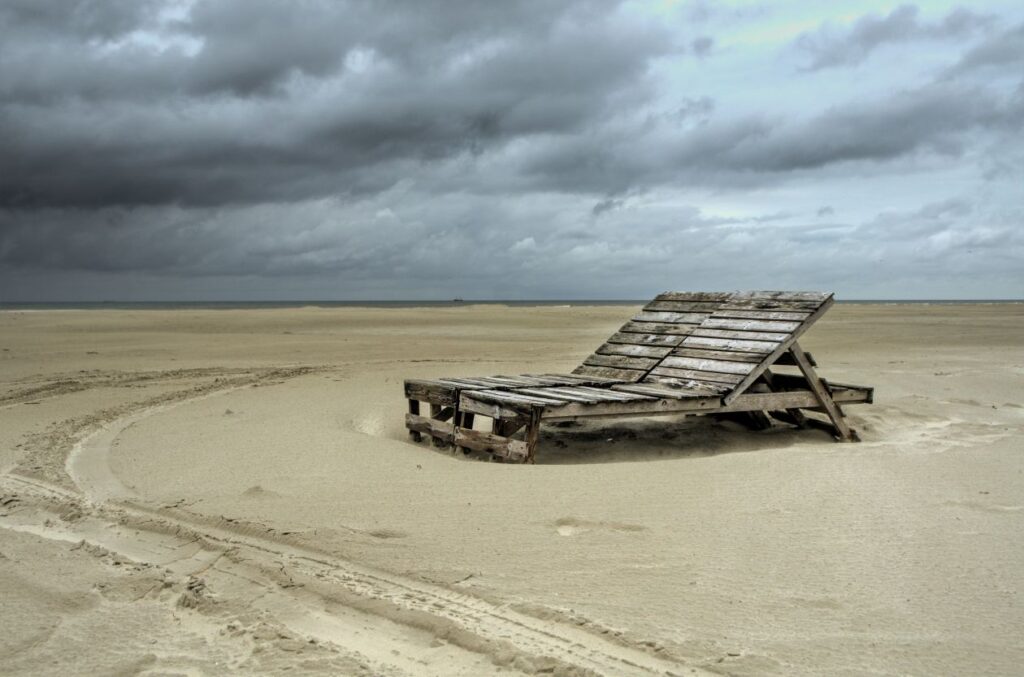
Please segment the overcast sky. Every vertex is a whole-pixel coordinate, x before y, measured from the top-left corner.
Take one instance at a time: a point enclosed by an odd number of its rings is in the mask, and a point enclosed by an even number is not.
[[[836,291],[840,298],[1024,298],[1024,2],[750,2],[460,1],[82,0],[0,0],[0,301],[71,300],[644,298],[666,289],[811,289]]]

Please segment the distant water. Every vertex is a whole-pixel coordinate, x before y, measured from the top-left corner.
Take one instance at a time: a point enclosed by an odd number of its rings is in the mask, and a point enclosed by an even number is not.
[[[546,300],[467,300],[419,301],[415,300],[395,301],[328,301],[318,300],[296,301],[156,301],[138,302],[116,301],[84,302],[0,302],[0,310],[79,310],[102,309],[146,310],[205,309],[274,309],[312,307],[324,308],[347,307],[392,308],[413,308],[428,307],[451,308],[469,305],[499,305],[521,307],[552,306],[634,306],[646,304],[650,299],[619,300],[595,299]],[[843,304],[962,304],[1023,303],[1024,299],[954,299],[936,300],[906,299],[895,300],[843,299],[836,302]]]

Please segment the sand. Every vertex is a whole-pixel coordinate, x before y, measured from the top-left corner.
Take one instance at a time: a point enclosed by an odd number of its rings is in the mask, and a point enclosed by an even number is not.
[[[803,340],[827,378],[876,386],[876,403],[847,408],[862,444],[836,444],[824,433],[777,426],[763,433],[700,418],[629,419],[543,430],[536,466],[488,464],[409,442],[403,427],[403,378],[570,370],[635,309],[626,306],[405,309],[0,311],[0,672],[7,674],[321,674],[454,675],[513,674],[681,674],[791,675],[1018,674],[1024,661],[1024,454],[1024,304],[837,305]]]

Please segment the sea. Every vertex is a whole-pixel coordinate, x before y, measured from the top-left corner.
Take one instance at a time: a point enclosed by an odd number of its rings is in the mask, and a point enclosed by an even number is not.
[[[518,307],[613,306],[636,306],[646,304],[650,299],[565,299],[561,300],[487,299],[461,299],[451,300],[344,300],[230,301],[99,301],[77,302],[54,301],[44,302],[10,302],[0,301],[0,310],[178,310],[216,310],[304,308],[308,307],[325,308],[363,307],[378,308],[415,308],[428,307],[451,308],[472,305],[496,305]],[[836,302],[842,304],[986,304],[1024,303],[1024,299],[843,299]]]

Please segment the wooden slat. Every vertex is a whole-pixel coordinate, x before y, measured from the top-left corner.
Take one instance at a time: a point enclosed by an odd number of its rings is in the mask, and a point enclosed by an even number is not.
[[[692,380],[713,383],[717,383],[733,385],[740,382],[744,376],[739,374],[731,374],[698,370],[669,368],[670,367],[657,367],[651,371],[651,375],[669,377],[686,380]]]
[[[714,317],[732,318],[739,319],[772,320],[793,321],[800,322],[810,315],[810,311],[773,311],[751,310],[734,310],[726,307],[715,312]]]
[[[443,442],[451,442],[454,436],[455,428],[452,423],[440,421],[435,419],[425,417],[410,413],[406,413],[406,426],[408,430],[419,433],[424,433],[438,439]]]
[[[722,305],[717,312],[741,310],[783,311],[792,312],[809,311],[813,312],[820,304],[813,301],[788,301],[766,300],[743,300],[741,301],[733,301]]]
[[[685,336],[650,334],[628,333],[618,332],[609,337],[608,342],[612,343],[642,345],[646,345],[667,346],[674,347],[680,344]]]
[[[740,301],[745,300],[801,301],[807,301],[821,303],[833,295],[827,292],[804,292],[782,291],[759,291],[735,292],[731,295],[731,299]]]
[[[584,385],[599,385],[612,384],[620,381],[616,379],[605,378],[591,375],[565,374],[525,374],[539,379],[550,379],[558,384],[569,385],[583,384]]]
[[[801,322],[785,321],[759,320],[728,318],[721,318],[716,314],[701,323],[700,329],[723,329],[745,331],[760,331],[788,333],[797,328]]]
[[[694,330],[691,335],[700,337],[733,339],[754,340],[776,342],[784,341],[789,338],[790,334],[777,332],[766,332],[740,331],[713,329],[705,329],[701,327]]]
[[[511,461],[520,462],[527,460],[528,454],[528,442],[511,439],[491,433],[460,428],[456,431],[454,441],[457,446],[493,454]]]
[[[404,383],[406,397],[411,400],[419,400],[448,406],[453,405],[456,400],[458,390],[450,385],[440,383],[423,381],[415,381],[409,380]]]
[[[720,360],[670,356],[660,362],[659,367],[678,368],[746,375],[756,366],[747,362],[736,362]]]
[[[580,386],[579,389],[597,396],[602,396],[621,401],[634,401],[645,399],[644,395],[619,393],[610,389],[602,389]],[[628,385],[626,384],[615,384],[618,385]]]
[[[721,302],[691,302],[685,301],[663,300],[660,296],[657,299],[647,304],[643,309],[653,311],[692,312],[714,312],[721,304]]]
[[[763,355],[758,353],[748,353],[733,351],[722,351],[698,347],[679,347],[672,350],[671,355],[679,357],[687,357],[699,359],[710,359],[750,363],[758,363],[763,359]]]
[[[639,322],[629,321],[618,331],[628,333],[660,334],[679,335],[688,335],[695,327],[696,325],[663,323]]]
[[[642,383],[635,384],[618,384],[610,387],[616,391],[633,394],[640,394],[656,398],[681,399],[704,398],[708,396],[707,392],[691,390],[686,390],[664,386],[656,384]]]
[[[645,378],[644,383],[651,384],[655,383],[690,391],[697,393],[714,394],[722,394],[731,390],[731,386],[727,384],[723,384],[697,381],[690,379],[683,379],[655,374],[650,374]]]
[[[596,403],[599,399],[563,388],[521,388],[514,391],[518,394],[521,394],[542,397],[556,397],[561,400],[575,402],[592,403]]]
[[[708,317],[708,313],[693,313],[673,312],[651,311],[642,311],[631,319],[635,322],[646,322],[680,324],[700,324]]]
[[[605,343],[597,349],[596,354],[613,355],[624,355],[638,357],[647,357],[660,358],[665,356],[672,352],[673,348],[669,347],[660,347],[644,346],[625,344],[615,344]]]
[[[717,393],[712,391],[710,384],[705,385],[691,382],[693,388],[704,388],[704,396],[671,399],[659,398],[651,401],[628,403],[601,403],[594,405],[571,404],[557,409],[544,410],[544,419],[560,420],[573,419],[579,417],[614,416],[643,416],[684,413],[707,413],[774,410],[817,407],[818,401],[810,390],[779,393],[748,393],[739,395],[731,404],[723,404],[720,394],[723,389],[719,388]],[[832,397],[836,403],[860,403],[868,401],[863,391],[841,391]],[[682,381],[664,378],[666,384],[677,383],[685,385]],[[620,383],[616,388],[629,386]],[[689,394],[693,391],[681,390]]]
[[[617,401],[617,398],[609,395],[607,391],[602,389],[585,389],[578,387],[567,387],[552,388],[555,394],[569,399],[594,402],[603,401]]]
[[[622,381],[633,382],[640,380],[646,372],[641,370],[623,369],[607,367],[602,367],[582,365],[574,370],[575,374],[597,376],[615,379]]]
[[[604,355],[597,354],[587,357],[583,364],[594,366],[600,366],[646,370],[651,368],[660,361],[656,358],[636,357],[617,355]]]
[[[480,391],[471,391],[465,395],[480,400],[512,405],[534,405],[538,406],[551,405],[556,405],[564,403],[565,401],[552,396],[544,396],[522,395],[517,392],[504,391],[498,390],[484,390]]]
[[[500,375],[487,378],[487,380],[499,383],[507,387],[535,386],[545,384],[540,379],[523,376],[508,376]]]
[[[778,343],[770,342],[745,340],[699,337],[687,337],[682,344],[682,347],[704,347],[718,350],[731,351],[739,351],[768,354],[777,347]]]
[[[479,379],[458,377],[454,378],[447,377],[442,379],[438,379],[439,382],[461,389],[486,389],[494,386],[493,385]]]
[[[709,302],[713,303],[730,299],[734,296],[734,292],[696,292],[674,291],[667,291],[656,296],[657,300],[674,301]]]

